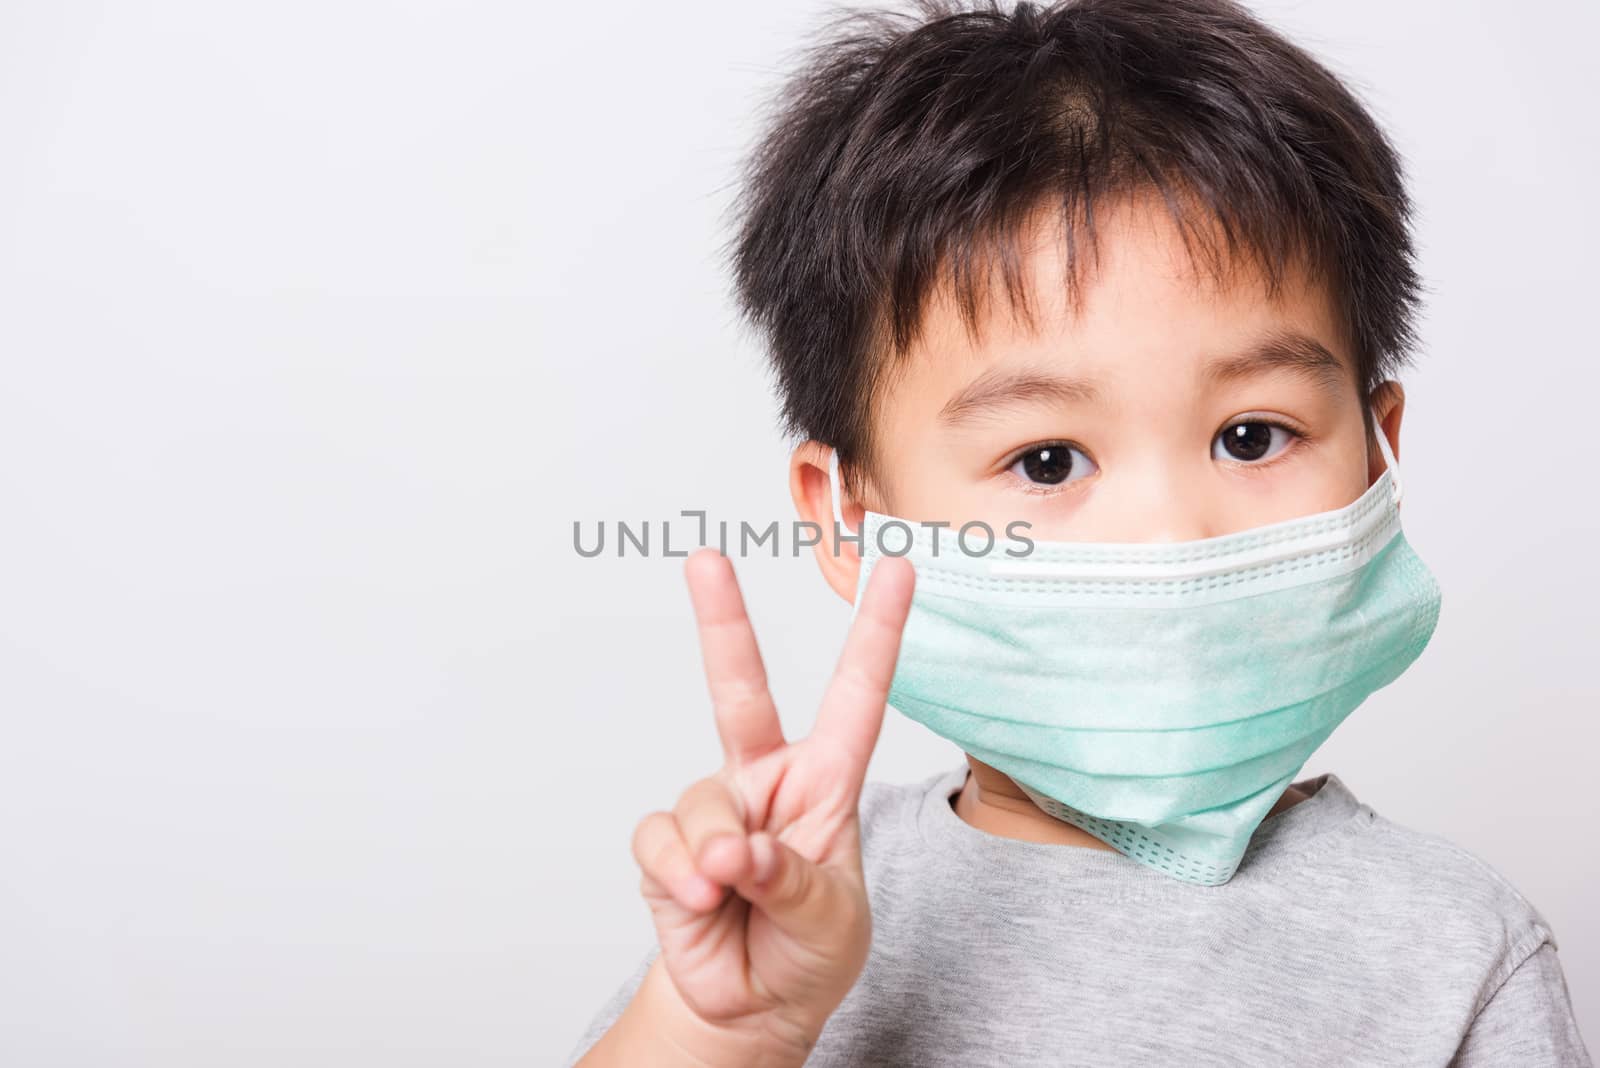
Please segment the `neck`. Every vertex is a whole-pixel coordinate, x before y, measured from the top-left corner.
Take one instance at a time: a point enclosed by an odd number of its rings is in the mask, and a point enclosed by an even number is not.
[[[968,755],[970,772],[965,783],[951,803],[958,817],[971,826],[996,836],[1040,843],[1068,845],[1112,851],[1112,847],[1077,827],[1051,817],[1035,805],[1011,778]],[[1274,815],[1306,799],[1308,795],[1294,786],[1289,786],[1267,815]]]

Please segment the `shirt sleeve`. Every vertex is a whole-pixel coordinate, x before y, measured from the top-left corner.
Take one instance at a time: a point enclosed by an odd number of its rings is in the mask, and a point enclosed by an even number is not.
[[[659,951],[658,947],[652,946],[632,973],[613,993],[597,1012],[563,1064],[565,1068],[570,1068],[585,1055],[622,1014],[631,1002],[651,964]]]
[[[1563,971],[1554,944],[1545,940],[1511,974],[1478,1013],[1451,1063],[1452,1068],[1484,1068],[1496,1065],[1516,1065],[1531,1068],[1592,1068],[1592,1062],[1577,1028]]]

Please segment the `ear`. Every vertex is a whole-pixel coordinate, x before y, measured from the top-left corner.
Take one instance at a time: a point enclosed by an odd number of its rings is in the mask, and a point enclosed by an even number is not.
[[[1384,434],[1397,461],[1401,457],[1400,432],[1405,403],[1404,389],[1397,380],[1387,380],[1374,390],[1372,404],[1376,423],[1375,432]],[[1385,461],[1380,451],[1372,447],[1368,457],[1368,485],[1374,483],[1382,472]]]
[[[796,510],[803,521],[814,524],[822,533],[814,552],[824,578],[835,591],[848,602],[854,603],[860,571],[859,545],[853,541],[836,541],[829,465],[834,450],[818,441],[806,441],[795,449],[790,460],[789,483]],[[848,496],[841,504],[846,534],[855,534],[861,530],[866,508]]]

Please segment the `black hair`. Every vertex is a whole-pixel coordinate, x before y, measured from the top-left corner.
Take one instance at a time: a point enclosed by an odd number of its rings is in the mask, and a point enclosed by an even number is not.
[[[1409,358],[1420,291],[1410,230],[1411,209],[1397,152],[1355,95],[1325,67],[1232,0],[1063,0],[1044,6],[1023,2],[1006,12],[995,0],[913,0],[912,10],[837,9],[802,51],[800,65],[769,102],[770,114],[740,177],[737,231],[727,247],[740,312],[761,333],[782,400],[785,430],[834,446],[847,473],[870,468],[872,406],[889,370],[914,341],[930,290],[950,278],[969,329],[974,331],[989,263],[998,261],[1014,308],[1022,286],[1015,242],[1021,227],[1042,206],[1062,212],[1070,278],[1094,239],[1093,204],[1100,198],[1144,190],[1161,195],[1194,259],[1218,273],[1244,253],[1275,288],[1296,257],[1330,285],[1364,399]]]

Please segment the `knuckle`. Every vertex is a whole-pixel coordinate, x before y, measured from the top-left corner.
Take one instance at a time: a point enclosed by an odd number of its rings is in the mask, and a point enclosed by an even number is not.
[[[748,676],[742,675],[717,680],[711,684],[710,689],[713,702],[719,707],[730,711],[764,707],[771,700],[768,682],[764,675]]]
[[[697,782],[681,796],[677,812],[681,816],[692,816],[699,820],[726,820],[729,816],[737,813],[737,805],[724,773],[720,772]]]
[[[641,866],[648,867],[660,853],[666,825],[672,818],[667,812],[657,811],[646,816],[637,824],[632,836],[631,847],[634,856]]]
[[[680,796],[674,807],[674,814],[680,818],[693,815],[706,803],[708,779],[701,779],[688,786]]]
[[[865,670],[858,664],[849,663],[840,665],[835,677],[836,683],[847,699],[857,702],[876,700],[881,696],[886,697],[888,687],[886,682],[881,682],[876,673]]]

